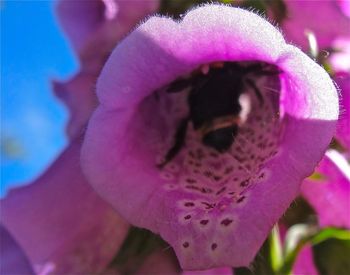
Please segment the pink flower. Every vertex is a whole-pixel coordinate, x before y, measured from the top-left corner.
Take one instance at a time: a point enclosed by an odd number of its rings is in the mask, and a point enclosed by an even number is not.
[[[79,56],[83,64],[91,59],[105,59],[116,44],[120,40],[137,24],[147,15],[156,11],[159,5],[159,0],[149,0],[145,1],[133,0],[126,1],[120,0],[98,0],[82,1],[60,0],[57,5],[57,11],[60,22],[64,30],[70,39],[72,44]]]
[[[348,61],[350,57],[350,31],[348,37],[340,37],[335,40],[332,45],[334,52],[330,55],[329,60],[330,63],[334,71],[339,72],[350,73],[350,65]],[[349,25],[350,27],[350,22]]]
[[[288,40],[289,41],[299,46],[304,50],[309,50],[309,45],[305,31],[310,31],[315,34],[319,49],[325,49],[331,47],[335,39],[342,36],[349,36],[350,17],[346,16],[346,6],[350,4],[345,1],[325,0],[321,1],[302,1],[286,0],[288,16],[281,26]]]
[[[119,213],[134,225],[147,228],[160,235],[173,246],[183,269],[203,269],[224,266],[245,266],[249,264],[274,224],[298,194],[301,181],[312,172],[315,166],[321,159],[333,135],[338,115],[338,101],[336,89],[326,72],[298,49],[286,43],[278,30],[256,14],[241,9],[220,5],[206,5],[191,11],[179,22],[163,17],[152,17],[139,27],[117,46],[102,71],[97,84],[97,93],[100,103],[90,121],[82,152],[83,168],[95,190],[116,208]],[[230,102],[238,104],[244,110],[239,113],[240,125],[230,148],[222,152],[204,144],[199,133],[194,128],[193,119],[188,123],[184,143],[178,153],[166,163],[158,161],[163,158],[174,144],[175,133],[190,110],[187,101],[189,90],[201,88],[196,80],[228,74],[232,71],[253,70],[236,79],[241,88],[232,89],[232,95],[242,93],[241,97]],[[208,104],[201,112],[210,111],[217,98],[212,96],[210,101],[198,101],[196,106]],[[225,90],[220,81],[214,83],[208,80],[205,89]],[[183,83],[186,91],[170,93]]]
[[[81,67],[79,73],[66,82],[53,81],[53,88],[56,94],[67,106],[71,112],[71,116],[67,128],[67,133],[70,139],[81,135],[93,110],[95,109],[97,102],[95,91],[95,83],[102,67],[111,51],[120,40],[146,16],[156,11],[159,4],[158,0],[139,1],[135,0],[128,1],[112,0],[96,0],[82,1],[60,0],[57,6],[57,11],[60,22],[67,34],[80,59]]]
[[[113,209],[98,196],[87,183],[81,172],[79,161],[80,142],[74,141],[46,172],[36,181],[30,185],[12,190],[1,202],[1,219],[3,224],[18,243],[28,257],[34,270],[39,274],[53,273],[58,274],[70,274],[97,273],[104,270],[117,252],[127,233],[128,229],[127,223],[115,213]]]
[[[350,167],[345,158],[341,154],[334,150],[329,150],[317,169],[317,173],[320,174],[320,179],[306,179],[302,185],[302,194],[316,211],[318,215],[319,223],[321,227],[332,226],[350,228],[350,203],[349,199],[350,195]]]
[[[317,275],[319,274],[315,265],[313,261],[313,253],[311,245],[307,244],[301,249],[296,259],[295,263],[293,267],[293,274],[298,275]]]

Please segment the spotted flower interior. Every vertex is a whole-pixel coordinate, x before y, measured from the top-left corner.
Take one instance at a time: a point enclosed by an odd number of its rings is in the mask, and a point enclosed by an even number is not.
[[[235,121],[230,124],[239,126],[237,133],[231,133],[232,145],[226,150],[222,152],[203,143],[201,130],[194,129],[190,109],[197,106],[190,106],[188,101],[191,93],[195,90],[199,93],[209,85],[206,81],[211,78],[212,71],[219,70],[217,64],[224,66],[224,62],[203,65],[189,75],[183,76],[149,96],[141,103],[135,115],[144,127],[138,129],[133,136],[136,140],[142,137],[141,147],[153,151],[153,164],[158,174],[160,187],[166,192],[165,196],[173,196],[177,197],[175,205],[177,218],[172,222],[177,222],[183,226],[194,226],[199,233],[206,230],[221,229],[223,234],[233,234],[234,226],[239,220],[234,214],[250,198],[249,190],[269,175],[264,170],[264,164],[277,153],[282,131],[283,120],[280,116],[279,108],[280,88],[280,72],[276,66],[261,62],[234,62],[243,68],[249,68],[258,64],[263,70],[256,69],[244,75],[240,81],[243,85],[239,87],[232,87],[230,92],[239,94],[238,100],[241,110],[236,115],[239,122]],[[171,159],[166,160],[167,155],[176,142],[180,140],[178,136],[179,128],[186,117],[189,121],[185,127],[180,148]],[[213,104],[210,100],[220,97],[222,83],[217,82],[215,90],[210,91],[215,97],[208,99],[208,108]],[[208,246],[211,251],[215,251],[223,240],[208,239]],[[189,249],[194,243],[184,235],[181,245],[185,249]],[[199,74],[203,75],[205,84],[192,84],[191,80]],[[225,106],[225,102],[214,102]],[[210,112],[207,108],[201,112]],[[201,85],[200,89],[194,85]]]
[[[262,98],[261,102],[252,87],[248,86],[243,78],[244,87],[240,87],[244,91],[235,91],[236,87],[232,87],[232,93],[242,93],[239,99],[243,109],[237,115],[240,119],[237,134],[231,133],[232,144],[228,150],[221,152],[203,143],[201,134],[199,130],[195,130],[190,118],[185,131],[183,143],[177,155],[159,168],[159,176],[163,182],[163,188],[171,192],[184,192],[184,201],[179,202],[179,221],[199,220],[205,212],[209,214],[214,223],[215,215],[227,207],[234,208],[250,196],[246,192],[265,175],[263,168],[265,163],[278,152],[277,148],[281,134],[281,121],[279,115],[279,76],[263,76],[257,71],[243,77],[254,81],[257,88]],[[190,84],[177,93],[168,93],[173,84],[169,86],[161,89],[142,104],[148,104],[152,100],[158,107],[156,117],[161,118],[164,124],[153,130],[154,136],[153,144],[156,154],[155,165],[165,162],[165,157],[179,138],[175,135],[183,119],[190,116],[188,100],[189,93],[193,92],[193,88]],[[220,83],[217,83],[217,90],[211,91],[214,95],[220,93]],[[200,224],[206,225],[210,220],[200,220]],[[154,115],[154,113],[143,114],[143,118],[148,115]],[[205,72],[210,79],[211,71]],[[240,63],[241,66],[250,66],[246,63]],[[202,112],[209,112],[203,108]]]

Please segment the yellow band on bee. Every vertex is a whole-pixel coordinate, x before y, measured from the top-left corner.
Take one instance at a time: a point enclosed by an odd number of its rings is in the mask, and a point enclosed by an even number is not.
[[[241,121],[240,117],[235,115],[227,115],[229,116],[224,116],[217,118],[205,123],[200,129],[199,127],[199,132],[200,132],[202,136],[205,136],[207,134],[216,130],[225,128],[230,127],[236,125],[240,125]]]

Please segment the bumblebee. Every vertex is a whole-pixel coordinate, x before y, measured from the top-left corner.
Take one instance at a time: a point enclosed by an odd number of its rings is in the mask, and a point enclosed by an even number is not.
[[[187,79],[177,79],[166,88],[166,92],[171,93],[175,93],[180,92],[187,88],[190,88],[189,95],[187,100],[189,108],[189,115],[181,121],[177,129],[174,137],[175,141],[172,147],[168,151],[159,167],[163,167],[178,154],[184,144],[187,130],[188,123],[191,122],[194,129],[200,134],[203,144],[214,149],[220,153],[227,151],[233,143],[237,134],[242,121],[240,116],[242,109],[240,98],[242,94],[246,92],[247,86],[252,88],[260,104],[264,103],[263,96],[253,80],[249,79],[249,75],[256,75],[260,76],[269,75],[276,75],[280,72],[275,68],[263,63],[255,63],[245,66],[237,63],[229,62],[219,62],[202,68]]]

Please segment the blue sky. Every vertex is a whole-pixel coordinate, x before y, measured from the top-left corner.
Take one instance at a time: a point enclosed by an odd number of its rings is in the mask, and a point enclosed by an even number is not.
[[[54,11],[54,1],[5,1],[1,4],[1,182],[0,195],[4,195],[9,186],[28,183],[40,174],[55,158],[63,149],[67,142],[64,129],[68,116],[67,111],[63,104],[56,99],[52,92],[50,81],[54,79],[66,79],[76,71],[78,65],[66,38],[60,29]]]

